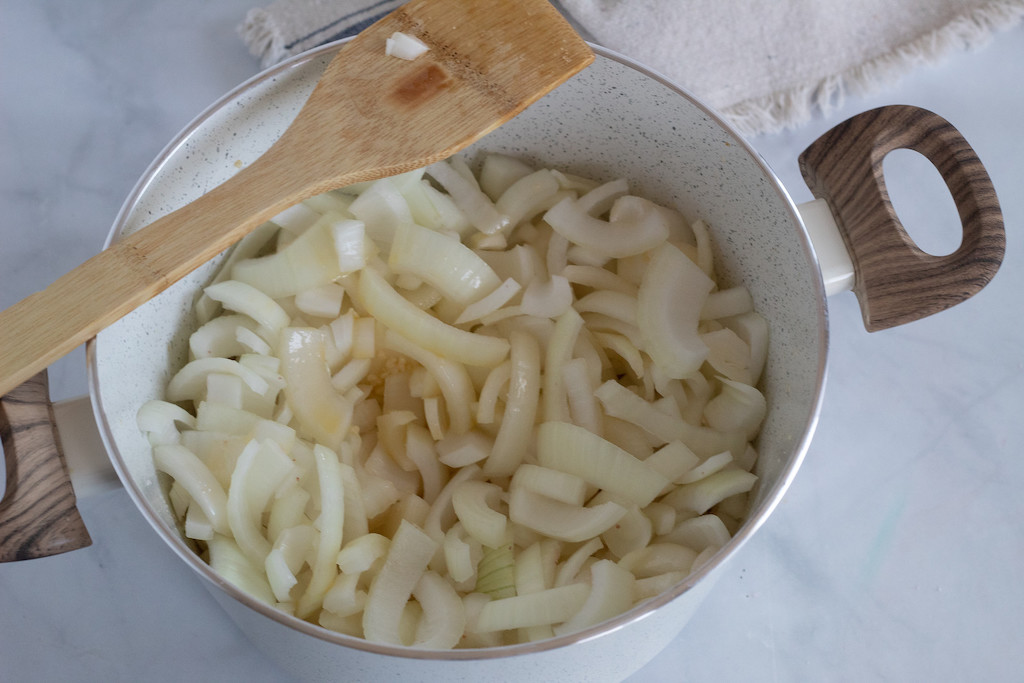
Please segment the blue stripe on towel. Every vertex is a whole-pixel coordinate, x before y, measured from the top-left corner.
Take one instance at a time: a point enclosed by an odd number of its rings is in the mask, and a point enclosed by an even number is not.
[[[379,0],[379,1],[342,16],[328,24],[313,31],[306,35],[296,39],[284,47],[290,50],[321,33],[353,19],[357,16],[383,7],[383,10],[348,25],[327,38],[318,39],[317,44],[324,44],[350,35],[354,35],[382,17],[394,7],[386,7],[391,4],[396,7],[404,2],[404,0]]]
[[[322,44],[332,42],[339,39],[357,34],[387,14],[387,11],[370,17],[351,25],[336,34],[322,40]]]

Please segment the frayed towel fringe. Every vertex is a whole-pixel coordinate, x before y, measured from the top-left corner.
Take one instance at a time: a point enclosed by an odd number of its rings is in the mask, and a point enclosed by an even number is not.
[[[1002,1],[987,4],[959,17],[937,30],[929,33],[886,54],[867,61],[843,73],[832,75],[822,80],[768,96],[748,99],[723,109],[722,114],[744,135],[768,134],[795,128],[807,123],[817,113],[827,115],[843,105],[847,94],[864,95],[875,93],[898,80],[914,67],[939,61],[956,52],[980,48],[991,40],[994,32],[1012,28],[1024,18],[1024,3]]]
[[[274,22],[270,14],[264,8],[254,8],[247,13],[242,24],[238,28],[238,33],[249,48],[250,54],[260,59],[261,68],[267,68],[287,57],[288,53],[286,48],[287,38],[280,29],[280,25]]]

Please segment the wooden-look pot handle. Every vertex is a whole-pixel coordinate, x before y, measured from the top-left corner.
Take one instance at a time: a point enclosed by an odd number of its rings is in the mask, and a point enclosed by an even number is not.
[[[50,403],[46,371],[45,370],[0,398],[0,431],[6,463],[6,486],[4,496],[0,503],[0,562],[32,559],[66,552],[90,545],[91,539],[79,514]]]
[[[813,194],[828,202],[855,268],[854,290],[859,300],[866,329],[872,332],[915,320],[951,307],[978,292],[993,278],[1001,263],[1005,247],[1003,219],[993,185],[979,158],[961,134],[946,119],[921,108],[900,105],[881,107],[853,117],[831,129],[808,147],[799,158],[800,169]],[[960,248],[947,256],[934,256],[919,249],[897,218],[887,192],[882,171],[884,155],[901,148],[917,151],[934,164],[952,194],[964,230]]]

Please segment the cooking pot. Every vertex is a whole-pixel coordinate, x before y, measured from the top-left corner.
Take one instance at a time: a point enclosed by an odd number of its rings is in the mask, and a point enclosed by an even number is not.
[[[857,116],[824,135],[801,155],[801,170],[818,200],[798,207],[755,151],[720,117],[680,87],[622,56],[596,46],[596,63],[465,152],[498,151],[598,179],[627,178],[642,196],[676,207],[691,219],[702,218],[712,226],[721,285],[746,284],[772,332],[762,385],[770,409],[759,438],[758,478],[747,521],[710,562],[657,598],[585,631],[536,643],[487,649],[434,652],[376,644],[337,634],[274,610],[222,580],[189,549],[171,515],[163,479],[156,475],[147,441],[136,427],[135,414],[144,401],[160,396],[171,374],[186,361],[194,296],[212,277],[222,257],[212,261],[103,332],[87,346],[93,415],[118,478],[151,526],[201,578],[211,593],[259,649],[302,678],[357,680],[503,680],[534,677],[544,680],[620,680],[641,667],[676,637],[726,564],[770,515],[794,478],[812,437],[825,385],[828,338],[827,294],[851,288],[858,294],[867,329],[878,330],[934,313],[965,299],[983,287],[997,271],[1003,252],[1002,218],[991,182],[972,150],[954,128],[935,114],[910,107],[887,107]],[[108,239],[112,242],[211,189],[264,152],[295,115],[339,44],[332,44],[294,58],[255,77],[221,99],[182,132],[151,165],[124,204]],[[68,550],[89,542],[77,514],[45,394],[45,378],[38,378],[3,398],[0,413],[8,468],[7,491],[0,509],[0,558],[21,559]],[[949,186],[964,227],[962,246],[948,256],[934,257],[917,248],[898,222],[887,197],[881,172],[883,156],[897,147],[915,149],[932,161]]]

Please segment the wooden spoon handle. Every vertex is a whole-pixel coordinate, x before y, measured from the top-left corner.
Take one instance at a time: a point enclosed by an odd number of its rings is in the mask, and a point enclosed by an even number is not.
[[[6,490],[0,505],[0,562],[32,559],[66,552],[90,545],[91,539],[79,514],[57,431],[49,398],[46,371],[43,371],[0,399],[0,430],[6,462]]]
[[[856,291],[867,330],[875,331],[912,321],[953,306],[975,294],[991,280],[1001,264],[1005,247],[1003,220],[996,194],[988,173],[964,137],[945,119],[927,110],[903,105],[882,107],[850,118],[817,139],[798,159],[803,176],[815,196],[827,200],[854,264]],[[964,235],[960,247],[950,255],[936,256],[922,251],[903,228],[891,204],[881,168],[886,154],[901,147],[919,152],[934,164],[951,192],[961,220]]]

